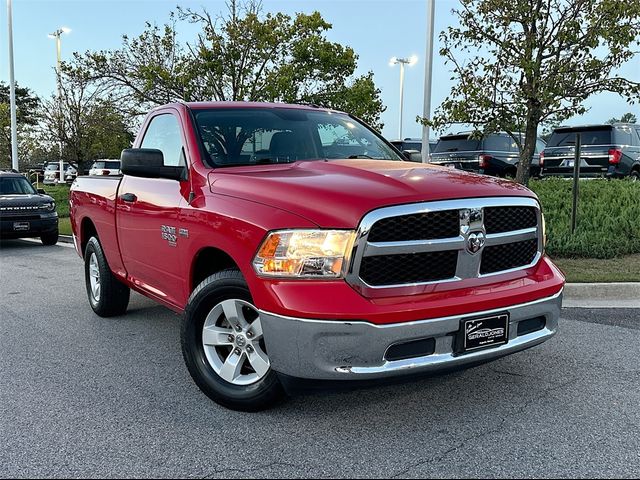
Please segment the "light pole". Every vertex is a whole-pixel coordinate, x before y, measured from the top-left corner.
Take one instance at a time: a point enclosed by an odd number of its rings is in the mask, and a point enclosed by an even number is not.
[[[16,101],[15,92],[14,64],[13,53],[13,42],[12,19],[12,0],[7,0],[8,42],[9,71],[10,95],[10,106],[11,128],[11,143],[12,147],[11,151],[12,161],[12,168],[17,171],[19,170],[18,154],[17,135]]]
[[[66,183],[64,177],[64,169],[62,136],[63,125],[62,108],[61,83],[61,35],[68,33],[72,30],[66,27],[63,27],[48,35],[50,36],[48,37],[56,40],[56,47],[57,57],[56,70],[57,84],[59,115],[58,119],[59,125],[58,124],[60,138],[59,145],[59,177],[58,182],[59,184]]]
[[[414,55],[409,58],[404,58],[392,57],[390,60],[390,66],[394,66],[396,64],[400,64],[400,96],[399,119],[399,130],[398,139],[401,140],[403,139],[402,135],[403,113],[403,103],[404,81],[404,69],[405,65],[413,66],[417,61],[417,57]]]
[[[425,73],[424,94],[423,117],[430,120],[432,76],[433,50],[434,20],[434,4],[435,0],[427,0],[427,19],[426,23],[427,27]],[[429,126],[424,125],[422,136],[422,162],[426,164],[429,160]]]

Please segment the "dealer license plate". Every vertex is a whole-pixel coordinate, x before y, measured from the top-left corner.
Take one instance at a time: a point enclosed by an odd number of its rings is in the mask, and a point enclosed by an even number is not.
[[[463,334],[464,336],[463,349],[466,352],[484,348],[496,346],[507,343],[508,339],[508,330],[509,318],[508,314],[502,314],[500,315],[463,321]]]
[[[15,222],[14,221],[13,226],[14,231],[28,231],[30,228],[30,223],[28,222]]]

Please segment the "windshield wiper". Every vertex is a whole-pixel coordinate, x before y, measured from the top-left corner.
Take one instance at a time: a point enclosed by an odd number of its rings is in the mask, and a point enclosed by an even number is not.
[[[375,158],[365,154],[360,154],[358,155],[351,155],[346,158],[349,159],[353,159],[364,158],[373,159]]]

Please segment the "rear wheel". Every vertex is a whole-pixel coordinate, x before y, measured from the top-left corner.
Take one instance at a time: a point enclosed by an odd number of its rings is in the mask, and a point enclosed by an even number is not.
[[[40,238],[43,245],[45,245],[49,246],[57,244],[59,236],[59,232],[57,228],[55,231],[46,233],[42,235],[41,236]]]
[[[215,402],[230,409],[244,411],[258,411],[271,407],[285,396],[276,374],[271,368],[270,362],[265,346],[259,310],[254,306],[246,282],[238,270],[225,270],[207,278],[194,290],[187,307],[181,333],[181,340],[184,360],[192,377],[200,389]]]
[[[130,298],[130,289],[125,285],[119,281],[111,271],[109,267],[100,244],[96,237],[92,237],[88,242],[85,251],[85,277],[86,289],[90,304],[95,313],[102,317],[109,317],[125,314]]]
[[[630,179],[632,182],[636,182],[640,181],[640,170],[633,170],[630,175]]]

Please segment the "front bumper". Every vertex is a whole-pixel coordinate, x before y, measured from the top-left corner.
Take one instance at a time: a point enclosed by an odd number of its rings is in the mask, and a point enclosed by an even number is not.
[[[397,324],[377,325],[366,322],[313,320],[283,316],[264,311],[260,312],[265,341],[272,367],[275,371],[293,377],[320,380],[370,380],[412,374],[431,373],[488,361],[535,346],[552,337],[557,329],[562,300],[562,290],[551,297],[498,309]],[[456,338],[463,319],[505,312],[510,314],[508,343],[495,347],[463,354],[455,353]],[[386,360],[385,355],[390,346],[404,342],[431,338],[435,340],[435,352],[429,355],[400,360]],[[544,317],[544,326],[539,330],[518,335],[518,325],[521,321]]]
[[[53,232],[58,229],[58,218],[57,213],[41,214],[40,218],[26,218],[3,216],[0,220],[0,237],[10,239],[32,237],[36,237],[42,234]],[[29,230],[15,230],[14,223],[29,223]]]

